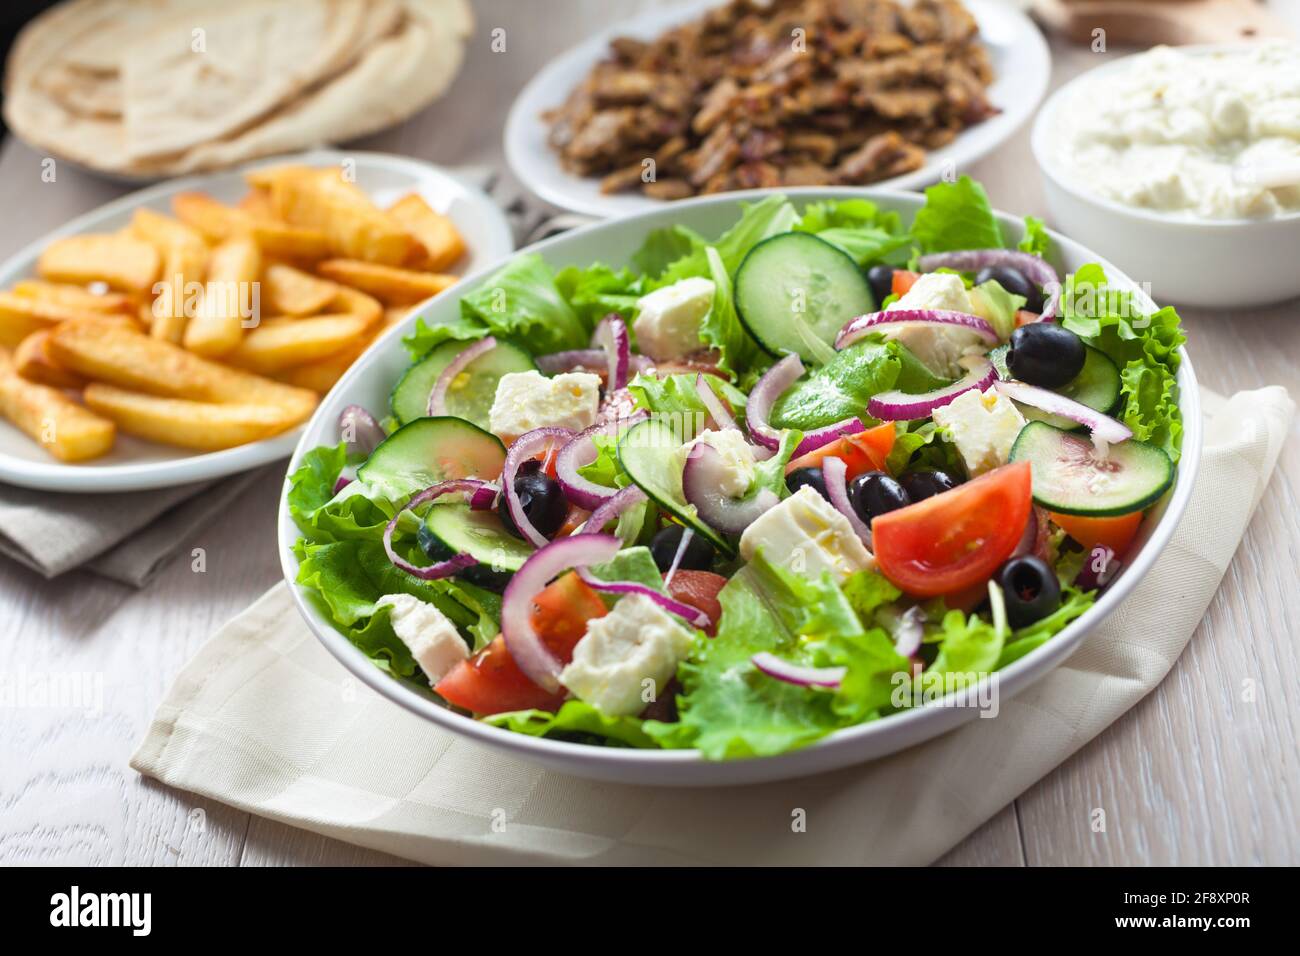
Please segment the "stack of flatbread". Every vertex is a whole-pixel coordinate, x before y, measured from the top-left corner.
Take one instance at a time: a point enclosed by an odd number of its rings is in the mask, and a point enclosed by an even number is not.
[[[19,36],[9,58],[4,79],[5,119],[13,131],[38,148],[99,171],[127,178],[144,179],[227,167],[249,159],[357,138],[401,121],[442,95],[457,74],[474,21],[466,0],[69,0],[31,22]]]

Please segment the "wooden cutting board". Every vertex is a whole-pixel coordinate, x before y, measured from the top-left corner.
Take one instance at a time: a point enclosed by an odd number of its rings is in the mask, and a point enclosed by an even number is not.
[[[1252,39],[1295,38],[1286,23],[1266,7],[1262,0],[1033,0],[1033,11],[1045,28],[1059,33],[1078,43],[1091,44],[1097,39],[1096,29],[1104,30],[1106,44],[1121,46],[1181,45],[1238,42]]]

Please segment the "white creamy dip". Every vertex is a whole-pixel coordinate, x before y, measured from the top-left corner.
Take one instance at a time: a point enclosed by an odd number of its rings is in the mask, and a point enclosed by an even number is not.
[[[1101,196],[1128,205],[1210,219],[1265,218],[1300,211],[1300,185],[1269,188],[1234,175],[1234,167],[1266,169],[1300,161],[1300,45],[1262,44],[1219,53],[1189,53],[1168,47],[1156,47],[1090,79],[1084,79],[1062,103],[1055,120],[1052,150],[1060,167],[1083,186]]]

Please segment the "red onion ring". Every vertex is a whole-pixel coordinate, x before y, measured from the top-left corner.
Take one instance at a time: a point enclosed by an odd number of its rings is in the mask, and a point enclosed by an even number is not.
[[[340,435],[347,444],[349,452],[364,454],[368,456],[387,436],[383,428],[371,413],[361,405],[351,404],[341,410],[337,423]]]
[[[758,670],[770,677],[798,686],[807,687],[811,686],[835,689],[839,687],[847,671],[845,667],[812,668],[793,664],[767,652],[758,652],[751,657],[751,661]]]
[[[695,534],[694,529],[689,527],[684,527],[679,543],[670,566],[664,574],[663,579],[665,588],[669,587],[672,579],[678,569],[687,549]]]
[[[540,371],[548,375],[552,375],[579,369],[590,371],[605,371],[608,375],[608,364],[607,355],[602,348],[590,348],[550,353],[536,356],[534,361]],[[642,354],[631,354],[629,358],[629,372],[642,372],[654,367],[654,362]]]
[[[647,597],[670,613],[682,618],[698,628],[706,629],[711,626],[712,620],[705,612],[691,605],[681,602],[646,585],[636,582],[608,582],[592,576],[588,568],[584,566],[576,568],[579,577],[593,589],[604,593],[637,594]]]
[[[925,613],[920,606],[913,606],[902,614],[893,633],[895,651],[903,657],[915,658],[922,645],[924,634]]]
[[[1074,584],[1084,591],[1104,589],[1118,574],[1122,562],[1114,550],[1104,545],[1096,545],[1090,551],[1083,566],[1075,579]]]
[[[798,354],[789,354],[769,368],[754,386],[747,399],[745,421],[750,437],[758,444],[775,452],[780,447],[780,432],[767,424],[770,413],[779,397],[804,374],[804,367]],[[857,417],[847,419],[806,432],[791,456],[796,457],[821,447],[844,435],[858,433],[866,428]]]
[[[983,249],[937,253],[921,256],[918,267],[924,272],[930,272],[940,268],[948,268],[963,272],[977,271],[986,267],[1008,266],[1016,269],[1049,294],[1039,320],[1046,321],[1055,317],[1060,298],[1061,284],[1059,276],[1054,268],[1042,258],[1022,251],[1001,249]]]
[[[582,526],[581,534],[599,534],[607,524],[618,517],[625,511],[648,498],[638,486],[627,485],[593,511]]]
[[[734,418],[728,411],[723,402],[705,380],[703,373],[697,373],[695,381],[695,388],[710,418],[718,429],[734,429],[738,428]]]
[[[592,338],[592,344],[602,349],[606,355],[608,372],[606,383],[606,391],[613,391],[626,387],[630,362],[630,340],[626,324],[618,313],[609,313],[596,325]]]
[[[994,385],[998,392],[1015,401],[1068,419],[1089,428],[1099,451],[1104,453],[1105,445],[1123,442],[1132,437],[1132,430],[1119,421],[1078,402],[1046,389],[1016,381],[996,381]]]
[[[392,545],[392,537],[402,513],[450,492],[476,492],[484,483],[477,479],[451,479],[428,487],[411,497],[386,525],[383,534],[383,543],[386,555],[396,567],[423,580],[432,580],[447,577],[479,562],[467,553],[457,554],[446,560],[427,566],[415,565],[398,556]]]
[[[501,628],[506,647],[514,661],[528,678],[551,694],[561,690],[557,677],[564,667],[544,644],[532,625],[531,618],[533,599],[549,582],[563,571],[610,560],[622,546],[618,538],[607,535],[591,534],[569,536],[546,544],[527,558],[511,578],[503,594],[501,612]]]
[[[730,534],[740,534],[761,515],[780,502],[778,495],[769,488],[762,488],[751,497],[744,499],[731,498],[719,492],[719,473],[722,466],[722,456],[711,446],[702,442],[693,445],[688,454],[682,474],[682,489],[687,502],[694,506],[701,520],[718,531]]]
[[[972,368],[964,377],[951,384],[927,393],[911,394],[895,390],[878,394],[870,399],[867,410],[870,415],[883,421],[913,420],[927,417],[936,409],[947,405],[964,392],[974,389],[984,391],[997,380],[997,373],[992,363],[982,357],[971,363]]]
[[[501,489],[493,484],[485,482],[471,494],[469,501],[470,509],[478,511],[491,510],[496,506],[497,498]]]
[[[846,476],[847,468],[846,463],[840,458],[828,455],[822,462],[822,471],[830,502],[848,521],[868,551],[872,550],[872,535],[869,526],[861,519],[853,508],[849,499]]]
[[[446,394],[452,382],[470,364],[485,353],[496,347],[497,343],[494,337],[488,336],[471,345],[459,353],[440,374],[429,395],[427,409],[429,416],[443,416],[448,414],[446,406]]]
[[[517,473],[523,462],[532,458],[544,447],[566,442],[574,435],[570,429],[559,427],[541,427],[525,433],[512,443],[507,453],[501,477],[501,483],[509,513],[521,535],[532,544],[540,548],[548,544],[548,539],[532,525],[527,516],[514,486]]]
[[[337,495],[343,488],[350,484],[353,479],[340,475],[337,479],[333,487],[333,493]]]
[[[986,320],[978,316],[953,310],[899,309],[872,313],[856,317],[846,324],[837,335],[834,348],[841,351],[871,333],[927,326],[945,326],[959,328],[977,334],[988,344],[996,345],[1000,340],[996,332]]]
[[[594,425],[573,436],[558,452],[555,465],[557,479],[567,499],[579,508],[594,510],[614,496],[619,489],[601,485],[586,478],[577,470],[595,461],[599,453],[593,440],[596,434],[617,434],[620,428],[628,427],[648,417],[648,413],[643,411],[622,419],[614,419]]]

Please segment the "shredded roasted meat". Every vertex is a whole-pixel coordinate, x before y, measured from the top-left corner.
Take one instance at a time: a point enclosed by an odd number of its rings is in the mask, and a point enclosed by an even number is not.
[[[985,94],[993,75],[974,20],[958,0],[736,0],[649,42],[621,37],[563,105],[544,115],[551,128],[549,141],[568,171],[601,178],[604,192],[635,190],[662,199],[753,187],[871,183],[921,167],[926,151],[949,143],[961,130],[996,113]]]

